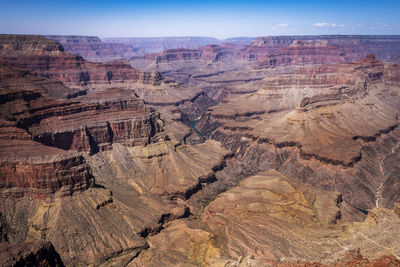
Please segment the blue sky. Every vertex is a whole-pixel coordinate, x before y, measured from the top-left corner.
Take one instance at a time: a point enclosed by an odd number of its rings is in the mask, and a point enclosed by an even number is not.
[[[258,0],[236,1],[211,1],[207,0],[199,1],[161,1],[157,0],[147,1],[131,1],[123,0],[105,1],[101,0],[79,1],[74,0],[68,1],[13,0],[9,1],[0,0],[0,33],[79,35],[96,35],[102,37],[147,37],[170,36],[208,36],[222,38],[241,36],[290,35],[315,34],[400,34],[400,0],[395,1],[375,0],[353,0],[341,1],[316,0],[300,1],[288,0],[262,1]]]

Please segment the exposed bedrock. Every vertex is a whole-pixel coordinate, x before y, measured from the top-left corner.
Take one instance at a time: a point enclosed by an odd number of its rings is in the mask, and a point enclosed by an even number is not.
[[[94,179],[91,170],[83,156],[74,152],[69,152],[55,148],[45,146],[37,142],[32,141],[30,135],[24,130],[16,127],[14,123],[2,120],[0,128],[0,175],[1,179],[0,184],[1,192],[0,194],[4,197],[10,196],[15,197],[20,197],[27,196],[42,199],[57,193],[57,196],[61,196],[70,195],[76,192],[82,191],[90,187],[94,186]]]
[[[93,264],[106,264],[110,261],[125,264],[148,247],[146,238],[159,232],[167,222],[189,216],[190,212],[184,201],[207,184],[215,181],[215,173],[225,165],[226,157],[230,152],[222,148],[218,142],[208,141],[192,147],[170,139],[165,130],[165,122],[154,109],[148,106],[131,90],[113,88],[80,96],[72,100],[54,99],[43,85],[48,79],[41,81],[40,86],[28,85],[37,81],[30,73],[2,68],[5,85],[2,89],[0,111],[1,120],[0,135],[0,192],[2,199],[0,206],[1,239],[12,244],[42,240],[51,241],[65,264],[71,266]],[[206,96],[199,94],[192,102],[201,101]]]
[[[89,151],[93,154],[114,142],[121,142],[127,145],[147,144],[159,138],[163,133],[163,124],[160,118],[160,114],[144,104],[132,91],[126,91],[118,89],[111,89],[79,98],[80,101],[57,100],[44,96],[41,90],[28,91],[23,88],[19,88],[4,90],[1,96],[2,100],[1,113],[7,120],[15,121],[15,126],[24,129],[31,135],[32,139],[46,145],[66,150]]]
[[[344,200],[361,209],[370,209],[376,206],[377,191],[383,183],[393,184],[398,182],[394,169],[386,173],[385,169],[381,172],[381,166],[394,166],[383,162],[394,156],[398,139],[399,85],[393,77],[395,65],[385,65],[369,55],[367,58],[353,63],[334,65],[322,68],[298,69],[294,73],[304,73],[295,79],[285,79],[290,75],[283,73],[271,79],[267,78],[256,93],[233,96],[211,108],[196,126],[204,135],[222,142],[227,148],[236,153],[235,158],[243,162],[251,174],[270,168],[275,168],[292,177],[300,178],[305,182],[329,190],[335,190],[343,193]],[[387,191],[380,203],[391,208],[396,201],[394,189],[386,186]],[[329,70],[330,75],[338,74],[336,84],[332,85],[328,80],[320,80],[315,77],[324,77],[323,69]],[[264,152],[272,154],[277,164],[273,167],[261,158]],[[317,85],[311,84],[314,80],[319,81]],[[280,89],[278,81],[284,84]],[[311,82],[307,78],[312,75]]]
[[[101,41],[99,37],[93,36],[72,36],[53,35],[44,37],[54,40],[61,44],[65,50],[73,54],[77,54],[81,56],[85,59],[89,61],[100,62],[106,62],[123,58],[128,59],[139,54],[144,53],[140,49],[134,48],[128,44],[118,43],[105,43]]]
[[[139,48],[144,53],[159,53],[166,49],[180,49],[178,48],[195,49],[210,44],[217,44],[222,41],[215,38],[207,37],[163,37],[143,38],[137,37],[135,38],[105,38],[103,41],[107,43],[113,43],[126,44],[135,47]],[[245,42],[250,41],[245,39],[232,39],[231,42]]]
[[[374,258],[382,257],[386,254],[399,254],[396,237],[382,229],[396,229],[400,222],[400,218],[392,211],[384,209],[373,209],[364,221],[355,223],[343,223],[341,218],[343,205],[341,195],[336,192],[327,192],[305,185],[274,170],[269,170],[244,179],[239,185],[221,194],[207,205],[198,216],[197,220],[182,220],[170,222],[161,233],[149,238],[149,248],[132,261],[129,266],[156,266],[162,263],[167,265],[182,261],[185,266],[246,266],[254,264],[258,266],[275,266],[284,261],[290,266],[295,262],[314,262],[332,264],[344,259],[349,252],[355,250]],[[381,249],[380,244],[391,244],[385,249]],[[370,243],[372,237],[377,243]],[[391,262],[397,262],[394,256]]]
[[[159,77],[149,72],[145,72],[134,69],[123,61],[111,63],[95,63],[87,61],[80,56],[65,52],[63,46],[53,40],[45,38],[41,36],[29,35],[0,35],[0,63],[4,66],[11,68],[17,68],[30,71],[35,74],[54,80],[60,81],[69,87],[78,89],[93,90],[97,90],[114,87],[118,85],[130,85],[138,83],[143,84],[159,84]]]
[[[1,161],[0,166],[0,176],[6,178],[1,181],[0,188],[2,189],[1,196],[12,195],[16,197],[21,197],[25,195],[39,197],[50,195],[58,191],[57,196],[69,195],[75,192],[84,190],[90,187],[94,186],[94,178],[88,165],[82,156],[68,157],[64,159],[53,159],[53,161],[33,163]]]
[[[118,143],[114,143],[111,150],[100,152],[92,156],[85,156],[96,180],[96,186],[87,189],[79,194],[46,200],[24,198],[4,197],[0,207],[5,229],[9,228],[7,238],[11,243],[41,239],[51,241],[66,265],[105,264],[110,260],[114,262],[127,262],[148,247],[146,238],[159,232],[170,221],[189,216],[190,212],[184,201],[201,188],[206,183],[212,183],[215,179],[215,172],[225,165],[226,156],[230,153],[213,140],[194,146],[181,145],[170,141],[153,143],[145,147],[141,146],[127,147]]]
[[[390,61],[398,52],[398,47],[400,40],[399,36],[340,36],[331,35],[329,36],[270,36],[257,38],[248,45],[243,47],[238,54],[238,57],[245,60],[260,61],[270,66],[292,63],[296,64],[325,63],[336,63],[342,61],[349,61],[362,58],[369,54],[376,54],[381,60]]]
[[[35,242],[28,242],[20,244],[15,244],[13,245],[5,243],[0,243],[0,259],[2,266],[6,267],[23,266],[30,266],[47,267],[51,266],[58,267],[63,267],[64,265],[59,254],[55,250],[53,246],[50,242],[37,241]]]
[[[198,49],[186,49],[182,48],[174,49],[168,49],[158,54],[148,54],[143,57],[144,60],[155,60],[156,64],[161,63],[166,63],[181,60],[185,61],[190,60],[205,60],[215,62],[220,60],[224,58],[232,57],[239,49],[239,47],[234,45],[228,44],[222,44],[220,45],[207,45]],[[140,58],[134,58],[130,60],[137,60]]]
[[[335,53],[337,46],[348,46],[347,38],[332,37],[326,42],[310,37],[311,42],[294,38],[258,39],[261,54],[270,41],[280,49],[268,51],[268,55],[283,55],[283,60],[272,67],[237,59],[229,46],[209,46],[210,55],[198,55],[183,49],[164,52],[166,58],[140,72],[123,63],[91,63],[67,53],[54,41],[32,36],[7,36],[0,47],[5,67],[0,68],[0,239],[9,246],[39,241],[50,242],[66,266],[158,266],[162,265],[205,266],[275,265],[279,263],[315,262],[326,264],[344,262],[349,251],[358,251],[372,262],[377,258],[394,263],[399,254],[399,136],[399,66],[386,64],[371,55],[357,61],[332,65],[326,63],[343,59]],[[369,37],[368,42],[395,42],[394,37]],[[10,255],[22,255],[16,249]],[[19,257],[7,256],[11,261]]]

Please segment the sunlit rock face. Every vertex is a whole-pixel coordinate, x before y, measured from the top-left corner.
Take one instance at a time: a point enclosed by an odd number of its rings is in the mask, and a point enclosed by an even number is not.
[[[300,67],[286,72],[281,68],[273,75],[269,75],[259,83],[256,92],[233,94],[224,101],[210,109],[197,125],[198,129],[212,138],[219,140],[238,153],[242,159],[260,171],[270,166],[256,155],[264,151],[268,151],[276,156],[281,165],[279,169],[287,175],[300,177],[305,182],[323,188],[342,192],[346,200],[359,208],[371,208],[375,205],[376,191],[382,184],[388,182],[389,169],[381,168],[388,159],[397,157],[399,101],[398,97],[399,87],[395,73],[399,71],[398,66],[383,63],[371,55],[361,60],[350,63],[312,67]],[[396,200],[389,196],[396,194],[394,188],[392,193],[387,192],[385,196],[392,199],[387,207],[392,208]],[[388,184],[384,190],[390,190]]]
[[[394,36],[330,36],[260,37],[251,42],[238,39],[235,44],[207,43],[185,48],[179,47],[132,57],[128,61],[96,62],[123,55],[131,45],[124,42],[109,45],[94,37],[51,37],[16,35],[0,35],[0,217],[0,260],[10,265],[71,266],[304,266],[398,264],[399,246],[399,186],[400,133],[398,122],[400,110],[400,67],[395,64],[398,38]],[[174,43],[194,41],[175,39]]]
[[[331,63],[338,62],[334,60],[340,59],[348,61],[362,58],[369,54],[375,54],[379,59],[387,61],[391,60],[391,55],[398,53],[398,47],[400,40],[399,36],[359,36],[355,35],[351,36],[336,35],[316,35],[314,36],[281,36],[261,37],[257,38],[242,49],[239,55],[240,59],[255,61],[262,61],[267,55],[275,55],[277,60],[285,58],[287,61],[291,57],[298,60],[303,56],[310,56],[315,58],[320,58],[320,62],[324,58],[325,62]],[[329,61],[329,55],[335,56],[330,59],[335,61]]]
[[[63,52],[62,47],[53,41],[37,37],[10,36],[2,43],[11,42],[15,47],[9,50],[18,55],[16,47],[26,47],[16,59],[5,56],[0,61],[4,63],[0,71],[1,94],[0,115],[1,119],[0,136],[1,178],[0,189],[3,200],[0,208],[2,240],[12,244],[41,240],[50,241],[66,265],[98,264],[123,253],[132,257],[147,247],[146,236],[158,231],[166,221],[189,216],[189,210],[184,201],[201,188],[203,183],[211,183],[215,178],[215,171],[221,168],[230,152],[222,148],[218,142],[211,141],[191,147],[179,142],[165,128],[168,123],[155,109],[149,106],[131,89],[123,87],[95,88],[80,95],[75,83],[70,83],[58,78],[63,74],[62,69],[51,65],[41,68],[42,56],[52,59],[56,65],[65,63],[64,58],[77,59],[73,55]],[[137,80],[137,71],[128,66],[121,66],[128,69],[125,79],[132,79],[143,85],[143,81]],[[24,65],[26,54],[38,61]],[[185,100],[172,98],[172,107],[180,101],[184,104]],[[79,65],[71,64],[71,71],[79,71]],[[56,76],[46,75],[42,71],[54,72]],[[98,64],[103,68],[107,71],[107,65]],[[95,64],[77,58],[86,64]]]
[[[136,48],[126,44],[120,43],[106,43],[102,42],[100,38],[95,36],[72,36],[53,35],[49,36],[44,36],[48,39],[54,40],[62,45],[65,51],[82,56],[86,60],[94,62],[107,62],[115,60],[127,59],[141,54],[140,49]]]
[[[382,229],[396,229],[399,225],[400,219],[394,212],[386,209],[373,209],[363,222],[353,223],[342,223],[341,218],[343,209],[342,204],[342,195],[336,192],[326,192],[307,186],[274,170],[258,173],[241,181],[239,185],[221,194],[204,208],[197,220],[182,220],[171,222],[163,231],[149,239],[150,248],[133,260],[129,266],[156,266],[162,263],[172,265],[175,261],[187,266],[220,266],[246,266],[254,264],[260,266],[307,266],[307,262],[316,262],[317,266],[331,266],[339,261],[349,261],[367,264],[370,262],[358,254],[356,259],[348,256],[349,251],[360,251],[374,258],[382,257],[377,261],[399,263],[395,257],[385,257],[386,252],[378,249],[380,243],[398,244],[397,238]],[[391,251],[396,254],[398,250],[395,244]],[[379,244],[370,244],[371,237]]]

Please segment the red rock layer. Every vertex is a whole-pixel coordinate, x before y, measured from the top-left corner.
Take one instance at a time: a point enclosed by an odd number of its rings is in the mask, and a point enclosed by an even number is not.
[[[388,184],[395,184],[398,179],[393,169],[386,171],[387,165],[383,164],[389,157],[395,161],[399,106],[398,102],[399,80],[399,66],[394,64],[390,65],[377,60],[372,54],[363,59],[349,63],[308,67],[300,67],[288,69],[278,68],[262,81],[255,92],[227,97],[224,101],[211,108],[196,126],[205,135],[212,133],[210,137],[220,141],[235,151],[240,151],[240,157],[246,158],[247,150],[249,159],[245,164],[251,164],[263,159],[259,156],[263,150],[295,150],[297,159],[284,160],[283,169],[291,176],[303,176],[303,180],[318,186],[342,192],[345,200],[357,207],[370,208],[376,205],[375,193],[381,182],[385,183],[385,194],[383,199],[392,199],[384,207],[391,207],[397,196],[394,189]],[[242,146],[240,142],[254,144],[254,148],[249,149],[247,144]],[[324,173],[319,174],[315,165],[320,165]],[[306,167],[301,171],[297,172],[301,163]],[[312,174],[308,164],[314,164]],[[272,163],[266,162],[264,166]],[[332,170],[332,174],[326,174]]]
[[[383,60],[393,61],[393,55],[398,54],[400,42],[400,36],[353,36],[349,35],[345,36],[339,36],[331,35],[329,36],[288,36],[260,37],[255,39],[248,45],[242,48],[240,52],[236,55],[240,59],[254,61],[265,60],[271,55],[275,55],[277,58],[282,52],[284,57],[289,53],[286,49],[300,40],[304,42],[318,43],[320,41],[326,42],[328,46],[336,48],[340,51],[337,56],[341,59],[348,61],[364,57],[368,54],[375,54],[379,58]],[[324,49],[320,49],[322,58],[329,50]],[[301,56],[302,51],[303,50],[299,48],[297,52],[291,52]],[[339,61],[327,61],[330,63],[334,63]],[[310,54],[310,51],[305,50],[306,54]],[[318,52],[315,52],[313,56],[317,56]],[[284,61],[284,59],[277,59],[277,61]],[[328,54],[334,52],[332,50]],[[335,56],[331,59],[334,60]]]
[[[61,44],[65,50],[73,54],[77,54],[81,56],[88,61],[103,62],[124,58],[128,59],[138,54],[138,49],[133,49],[130,45],[119,43],[105,43],[101,41],[99,37],[93,36],[53,36],[45,36],[46,38],[54,40]]]
[[[15,244],[13,245],[5,243],[0,243],[0,261],[3,267],[20,266],[29,266],[46,267],[50,266],[59,267],[63,267],[64,265],[59,254],[55,250],[51,242],[38,241],[36,242],[28,242],[20,244]]]
[[[146,54],[143,58],[147,60],[156,60],[157,63],[162,63],[169,62],[177,60],[198,60],[200,59],[212,61],[217,61],[228,57],[232,57],[239,47],[229,44],[224,44],[220,45],[209,45],[196,49],[187,49],[183,48],[175,49],[168,49],[158,54]]]
[[[120,99],[121,90],[113,89],[98,95],[93,93],[89,98],[81,97],[82,102],[61,100],[54,100],[44,97],[39,92],[25,91],[13,92],[9,90],[0,97],[6,100],[0,108],[1,113],[9,119],[15,121],[17,126],[28,131],[33,139],[46,145],[60,148],[65,150],[90,151],[94,153],[98,151],[101,145],[116,142],[123,142],[131,145],[138,144],[148,144],[155,135],[164,131],[158,122],[160,115],[144,105],[132,92],[126,98]],[[100,102],[92,100],[107,93],[109,98]]]
[[[376,259],[369,259],[365,257],[358,253],[349,252],[346,258],[336,263],[326,264],[315,262],[289,262],[285,263],[275,262],[269,262],[269,264],[278,267],[351,267],[355,266],[362,267],[377,267],[400,266],[400,260],[393,255],[385,255],[380,257]]]
[[[275,52],[268,55],[258,64],[261,66],[275,67],[277,66],[295,64],[297,65],[302,64],[321,64],[333,62],[339,62],[344,61],[344,54],[342,54],[338,48],[328,45],[326,40],[322,41],[318,41],[315,43],[308,42],[304,42],[300,40],[296,40],[289,46],[284,48],[278,52]]]
[[[159,53],[167,49],[185,48],[186,49],[197,49],[200,47],[210,44],[216,44],[220,43],[220,40],[214,38],[204,37],[156,37],[152,38],[107,38],[103,39],[104,42],[109,43],[118,43],[127,44],[135,48],[138,48],[145,53]]]
[[[0,91],[0,187],[7,190],[1,191],[5,195],[23,196],[28,193],[36,197],[43,197],[59,191],[61,195],[67,195],[77,191],[84,190],[94,185],[94,179],[89,168],[81,154],[75,152],[86,151],[93,154],[101,150],[109,148],[114,141],[131,146],[140,144],[144,145],[160,138],[165,138],[163,126],[159,113],[148,107],[131,92],[118,89],[111,89],[79,98],[81,102],[66,100],[57,100],[46,96],[46,86],[28,86],[30,82],[35,81],[35,77],[25,72],[12,71],[1,67],[1,84],[5,85]],[[38,85],[42,85],[49,80],[45,79]]]
[[[31,140],[31,135],[24,130],[16,127],[15,122],[10,121],[0,120],[0,187],[2,196],[11,195],[15,197],[21,197],[25,195],[32,196],[36,198],[42,198],[54,193],[59,192],[59,196],[69,195],[77,191],[82,191],[94,185],[94,178],[89,167],[82,155],[46,146]]]
[[[60,81],[69,86],[76,87],[90,85],[108,85],[112,83],[139,82],[145,84],[154,84],[158,83],[158,78],[152,74],[134,69],[124,62],[103,64],[101,63],[94,63],[86,61],[82,57],[65,52],[63,47],[53,40],[47,39],[41,36],[7,35],[0,35],[0,64],[10,68],[17,68],[27,70],[44,77]]]

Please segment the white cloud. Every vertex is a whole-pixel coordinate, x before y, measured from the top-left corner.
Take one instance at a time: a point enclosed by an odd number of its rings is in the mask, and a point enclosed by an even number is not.
[[[275,30],[279,28],[284,28],[289,26],[289,24],[285,23],[281,24],[277,24],[271,28],[274,30]]]
[[[380,22],[379,22],[375,24],[379,27],[392,27],[393,25]]]
[[[336,27],[336,24],[332,23],[320,22],[316,22],[316,23],[312,25],[315,27]]]
[[[377,22],[379,23],[371,24],[360,24],[356,26],[367,28],[370,29],[380,30],[387,29],[391,29],[396,28],[396,26],[391,24],[387,24],[382,22]]]

